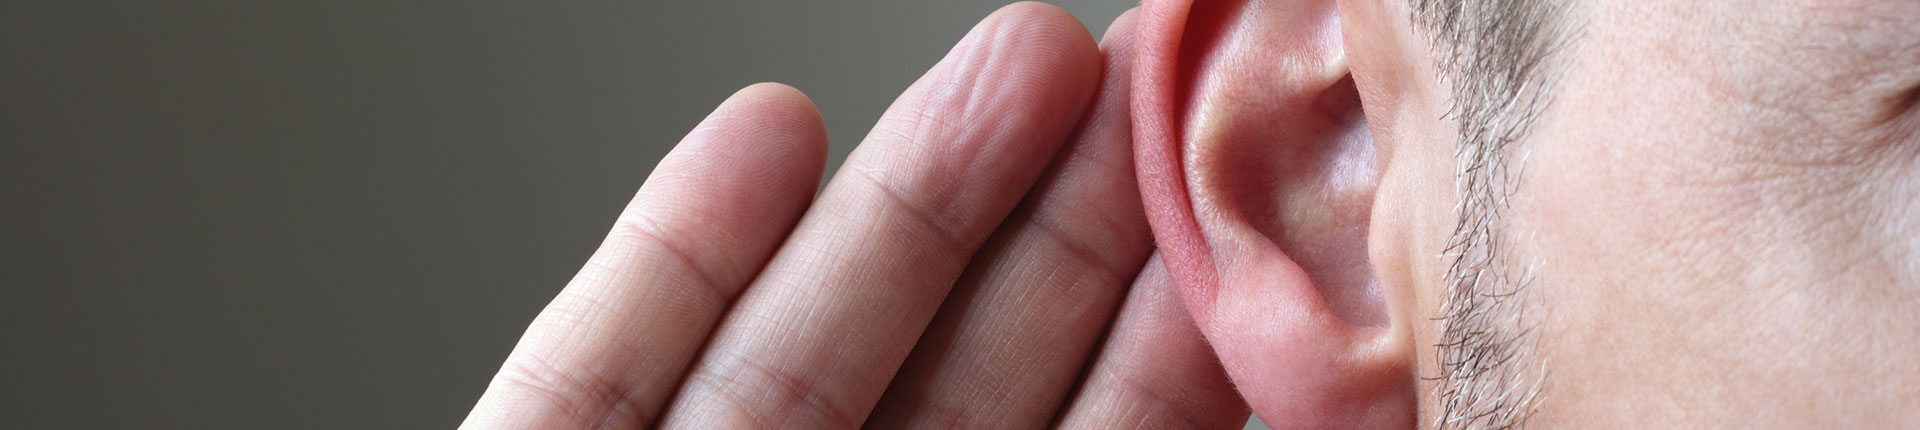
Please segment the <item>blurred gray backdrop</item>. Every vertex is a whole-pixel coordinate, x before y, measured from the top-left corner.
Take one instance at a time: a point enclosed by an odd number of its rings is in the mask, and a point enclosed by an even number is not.
[[[809,93],[828,119],[835,167],[892,99],[1002,0],[748,0],[584,2],[442,1],[102,1],[8,1],[0,5],[0,287],[0,376],[5,386],[0,422],[12,428],[448,428],[458,423],[532,317],[576,271],[658,159],[714,106],[737,88],[762,80],[789,83]],[[1060,0],[1097,35],[1133,0]]]

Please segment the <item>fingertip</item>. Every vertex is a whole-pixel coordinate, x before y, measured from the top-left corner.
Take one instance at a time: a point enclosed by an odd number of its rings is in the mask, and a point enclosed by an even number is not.
[[[1069,77],[1093,76],[1085,86],[1090,94],[1101,68],[1101,57],[1098,46],[1091,33],[1080,21],[1068,12],[1054,5],[1031,1],[1023,1],[1003,7],[985,18],[977,27],[993,37],[993,42],[1003,45],[996,48],[1021,55],[1034,55],[1030,58],[1019,59],[1048,63],[1058,62],[1062,73]]]
[[[989,22],[1005,19],[1034,19],[1038,24],[1055,25],[1066,28],[1074,28],[1085,30],[1084,26],[1080,25],[1079,21],[1068,12],[1063,9],[1051,4],[1035,1],[1022,1],[1007,5],[997,10],[982,21]]]
[[[799,113],[809,113],[813,116],[818,117],[818,111],[809,97],[798,89],[782,83],[772,82],[763,82],[750,85],[738,90],[722,104],[744,103]]]
[[[1101,43],[1103,47],[1116,44],[1122,44],[1131,40],[1139,14],[1139,8],[1135,7],[1127,10],[1111,21],[1101,39]]]
[[[805,94],[801,91],[787,84],[776,82],[761,82],[749,85],[736,92],[736,95],[771,94],[771,95],[794,96],[802,98],[806,98]]]
[[[825,169],[828,141],[822,116],[803,92],[786,85],[763,83],[740,88],[713,110],[657,164],[629,208],[698,213],[684,218],[691,223],[715,223],[734,222],[718,218],[767,215],[779,220],[796,219],[811,200]],[[785,233],[781,231],[760,232],[762,236]],[[790,227],[790,223],[764,223],[784,225]],[[740,208],[757,208],[751,212]]]
[[[724,151],[749,151],[772,154],[770,158],[788,166],[798,166],[803,173],[809,172],[816,177],[810,181],[815,183],[823,172],[828,150],[828,137],[823,117],[811,99],[799,89],[780,83],[764,82],[747,86],[735,92],[708,116],[685,143],[722,146]]]
[[[861,147],[872,147],[877,141],[898,140],[914,141],[949,158],[964,159],[987,157],[1001,161],[976,163],[957,163],[951,167],[964,170],[976,165],[993,170],[966,174],[1011,174],[1023,188],[1031,183],[1022,177],[1037,176],[1068,137],[1094,97],[1104,68],[1102,55],[1085,26],[1062,9],[1045,3],[1021,2],[1002,7],[981,20],[932,69],[897,99]],[[1022,135],[1020,139],[990,139],[985,137],[998,134]],[[858,148],[850,159],[851,166],[864,166],[852,161],[868,151]],[[963,172],[939,172],[938,177],[959,177]]]
[[[771,125],[790,127],[798,135],[808,137],[803,143],[814,144],[824,151],[826,142],[826,131],[823,117],[810,97],[797,88],[777,82],[763,82],[750,85],[735,92],[723,105],[741,104],[743,109],[740,113],[775,121]]]

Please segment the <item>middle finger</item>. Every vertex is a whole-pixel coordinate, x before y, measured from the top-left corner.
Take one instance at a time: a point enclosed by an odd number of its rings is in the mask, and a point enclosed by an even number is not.
[[[744,293],[718,329],[662,421],[665,428],[810,427],[856,427],[864,420],[971,256],[1032,185],[1078,119],[1099,78],[1099,54],[1087,32],[1074,18],[1052,6],[1024,3],[1001,9],[974,28],[950,54],[904,93],[847,162],[766,269]]]
[[[1102,87],[1081,127],[1036,189],[970,265],[866,425],[870,428],[962,427],[967,428],[1035,428],[1045,425],[1063,402],[1126,291],[1151,251],[1152,240],[1134,180],[1128,98],[1132,11],[1113,21],[1101,45],[1108,57]]]

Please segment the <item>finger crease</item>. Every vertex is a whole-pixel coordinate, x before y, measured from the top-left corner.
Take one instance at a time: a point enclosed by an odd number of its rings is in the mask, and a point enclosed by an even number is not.
[[[621,217],[614,230],[619,234],[641,241],[654,243],[672,259],[682,265],[692,274],[694,279],[712,302],[724,305],[730,302],[734,294],[730,291],[722,291],[723,285],[715,281],[715,277],[708,268],[697,263],[696,259],[676,242],[668,240],[663,227],[656,221],[640,213],[636,213]]]
[[[520,387],[544,399],[557,408],[565,411],[583,425],[592,423],[594,428],[603,428],[615,422],[643,423],[640,409],[633,404],[632,389],[588,370],[580,370],[589,374],[583,376],[557,366],[538,354],[523,354],[508,362],[507,368],[498,376],[501,384]]]
[[[867,182],[894,206],[934,235],[942,242],[934,249],[964,253],[958,255],[971,255],[974,247],[962,245],[966,242],[960,232],[948,227],[934,213],[911,202],[885,182],[880,180],[864,169],[853,169]]]

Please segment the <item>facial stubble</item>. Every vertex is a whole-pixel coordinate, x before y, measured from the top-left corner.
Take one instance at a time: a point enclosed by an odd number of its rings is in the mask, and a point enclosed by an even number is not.
[[[1413,21],[1430,36],[1440,77],[1449,85],[1453,101],[1446,118],[1458,124],[1456,185],[1461,197],[1456,208],[1458,218],[1441,258],[1446,259],[1445,288],[1436,320],[1440,324],[1433,373],[1428,376],[1437,405],[1433,426],[1441,429],[1466,428],[1509,429],[1522,427],[1536,409],[1544,391],[1548,369],[1537,353],[1539,304],[1529,292],[1539,263],[1514,252],[1517,245],[1507,233],[1508,202],[1520,185],[1521,164],[1513,159],[1515,148],[1547,106],[1554,81],[1551,59],[1570,42],[1565,3],[1546,0],[1412,0]]]

